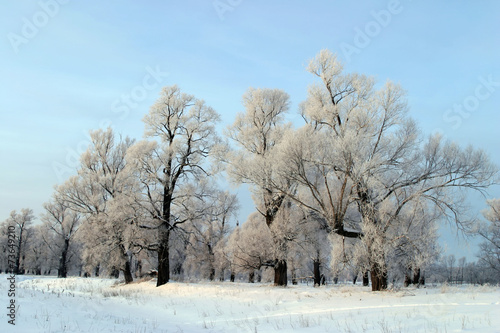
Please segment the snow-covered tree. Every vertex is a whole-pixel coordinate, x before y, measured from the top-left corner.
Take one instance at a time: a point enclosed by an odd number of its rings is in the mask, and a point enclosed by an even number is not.
[[[229,237],[226,247],[226,253],[236,272],[237,273],[245,273],[249,275],[249,281],[253,282],[254,275],[255,271],[260,270],[264,267],[269,267],[274,266],[275,257],[273,239],[272,235],[269,228],[266,224],[265,219],[260,213],[255,212],[250,215],[247,220],[241,226],[237,226]]]
[[[500,275],[500,199],[487,200],[489,208],[483,212],[483,215],[487,221],[479,226],[478,232],[484,241],[480,244],[480,249],[478,256],[480,262],[491,269],[497,277]]]
[[[13,247],[8,247],[8,249],[15,249],[14,270],[14,274],[25,274],[25,257],[26,259],[28,245],[33,233],[32,227],[35,217],[32,210],[24,207],[19,213],[14,210],[10,214],[9,218],[3,222],[3,228],[4,232],[10,227],[14,227],[15,242]]]
[[[46,275],[50,274],[52,270],[57,270],[60,262],[60,253],[54,253],[48,245],[52,246],[57,243],[58,239],[56,233],[50,233],[43,223],[34,225],[33,228],[32,236],[28,244],[26,259],[26,265],[28,270],[33,274],[39,275],[43,274]],[[78,256],[77,252],[80,247],[76,246],[72,248],[76,254],[69,255],[74,257]]]
[[[308,214],[306,213],[303,220],[300,221],[300,233],[296,241],[300,246],[304,252],[304,257],[308,259],[306,264],[313,276],[314,286],[319,286],[325,270],[330,265],[331,245],[329,235],[329,229],[326,221],[318,216],[314,213]]]
[[[71,177],[62,185],[56,188],[58,199],[74,211],[84,216],[84,222],[78,235],[84,246],[83,252],[85,264],[94,266],[123,271],[126,283],[133,282],[131,266],[133,242],[136,237],[141,237],[133,222],[137,215],[133,204],[134,200],[135,182],[134,175],[125,170],[126,165],[125,156],[128,149],[134,142],[127,137],[117,139],[112,129],[90,131],[91,144],[81,157],[81,166],[78,171],[78,175]]]
[[[53,234],[50,240],[47,240],[46,245],[59,258],[58,273],[58,277],[63,278],[67,278],[68,269],[68,265],[71,259],[71,252],[74,240],[80,226],[82,218],[81,215],[70,208],[70,204],[64,201],[56,192],[51,201],[44,204],[45,214],[43,214],[41,218],[44,228],[48,230],[48,232]]]
[[[225,258],[217,258],[222,254],[215,251],[222,247],[230,230],[230,222],[235,215],[238,207],[237,198],[234,194],[214,188],[214,184],[203,182],[198,184],[197,195],[192,197],[190,201],[185,205],[185,209],[189,214],[190,222],[186,230],[191,235],[188,248],[188,256],[186,262],[196,273],[213,281],[216,275],[216,269],[219,268],[219,277],[224,277],[224,266]]]
[[[180,217],[183,209],[181,203],[190,193],[186,192],[180,197],[180,189],[191,180],[208,175],[206,160],[214,146],[218,143],[218,138],[215,132],[215,125],[220,116],[202,100],[181,92],[176,85],[162,88],[160,96],[143,120],[145,124],[145,136],[152,141],[140,141],[130,148],[127,154],[127,159],[141,183],[141,195],[136,197],[136,201],[148,216],[148,224],[144,223],[140,226],[156,233],[156,239],[154,243],[147,246],[156,250],[158,257],[158,276],[157,285],[161,286],[170,280],[170,237],[173,230],[189,220]]]
[[[42,225],[38,224],[32,227],[32,236],[28,244],[28,248],[26,252],[25,265],[27,272],[37,275],[41,275],[43,270],[49,267],[53,260],[54,256],[51,256],[48,250],[48,248],[42,237]]]
[[[285,133],[290,128],[290,124],[285,124],[284,115],[289,110],[289,96],[283,91],[276,89],[255,89],[251,88],[243,96],[243,104],[246,112],[238,113],[234,122],[228,129],[227,135],[237,145],[238,149],[230,151],[225,158],[227,165],[227,171],[234,184],[249,184],[253,195],[257,210],[264,216],[267,226],[272,230],[279,230],[271,227],[286,198],[285,192],[273,184],[277,184],[287,191],[291,191],[293,185],[286,176],[279,174],[275,168],[277,156],[277,147],[283,139]],[[272,238],[276,241],[274,245],[276,255],[274,268],[276,285],[287,285],[286,240],[276,235]]]
[[[286,156],[279,159],[284,165],[279,169],[308,191],[309,195],[301,196],[304,192],[299,190],[289,195],[302,205],[316,212],[328,222],[332,232],[345,237],[363,239],[369,261],[373,290],[385,289],[387,285],[387,254],[391,247],[386,241],[390,233],[404,219],[400,216],[413,201],[424,201],[462,228],[468,227],[458,193],[460,189],[483,190],[492,184],[497,171],[484,152],[472,148],[462,149],[453,143],[445,142],[438,136],[432,136],[422,144],[415,124],[406,114],[407,108],[404,90],[390,82],[375,90],[374,80],[363,75],[343,73],[343,65],[328,51],[322,51],[311,61],[308,70],[320,79],[321,83],[310,87],[307,100],[301,105],[301,113],[308,124],[286,140],[288,144],[281,152]],[[354,206],[359,213],[354,220],[349,219],[350,211]]]

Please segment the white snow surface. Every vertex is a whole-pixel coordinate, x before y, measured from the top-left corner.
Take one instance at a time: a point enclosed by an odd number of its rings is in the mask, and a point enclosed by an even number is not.
[[[500,332],[500,288],[496,286],[446,286],[396,289],[383,292],[371,292],[368,287],[345,285],[324,286],[319,288],[303,285],[281,288],[266,284],[258,284],[219,282],[180,283],[172,282],[157,288],[154,280],[125,285],[110,279],[88,278],[75,278],[59,279],[52,277],[16,276],[16,326],[8,325],[7,308],[10,301],[8,294],[8,275],[0,274],[1,305],[4,313],[0,326],[0,332],[227,332]]]

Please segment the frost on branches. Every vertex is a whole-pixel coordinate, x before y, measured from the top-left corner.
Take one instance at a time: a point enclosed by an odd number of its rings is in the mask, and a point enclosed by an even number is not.
[[[480,262],[491,271],[491,276],[497,276],[496,282],[498,282],[498,276],[500,276],[500,199],[497,198],[487,201],[489,208],[483,211],[483,215],[487,222],[480,223],[478,229],[479,234],[483,240],[480,246],[480,251],[478,255]]]
[[[215,125],[219,120],[219,115],[203,101],[180,91],[177,86],[170,86],[162,89],[160,96],[143,120],[145,124],[145,137],[151,140],[140,141],[130,148],[127,154],[127,161],[130,165],[131,170],[138,179],[140,190],[134,199],[145,216],[139,227],[155,234],[151,243],[143,245],[148,249],[156,251],[158,260],[158,275],[157,286],[161,286],[170,280],[170,239],[172,231],[189,221],[189,217],[183,214],[183,204],[196,193],[184,187],[191,181],[197,181],[209,175],[207,158],[219,140],[215,130]]]
[[[375,89],[375,81],[363,75],[343,73],[343,65],[328,51],[322,51],[311,62],[307,70],[319,78],[319,83],[310,87],[307,100],[301,104],[301,112],[307,124],[288,136],[287,144],[281,148],[281,165],[278,169],[299,185],[299,189],[291,192],[278,184],[274,184],[301,205],[315,212],[327,221],[332,232],[343,237],[358,239],[365,249],[364,256],[371,274],[373,290],[379,290],[387,288],[387,262],[392,250],[404,247],[397,237],[402,224],[409,223],[407,215],[413,206],[424,205],[438,214],[451,220],[464,230],[470,227],[469,221],[463,219],[464,211],[459,199],[461,190],[470,189],[482,191],[492,184],[497,170],[483,152],[470,148],[462,149],[453,143],[445,142],[438,136],[431,136],[426,140],[422,139],[413,120],[408,117],[405,93],[398,85],[388,82],[379,89]],[[421,233],[432,233],[434,229],[433,218],[412,219],[413,223],[422,223]]]
[[[286,192],[294,186],[287,177],[277,172],[275,168],[277,160],[277,148],[282,141],[286,132],[290,129],[290,124],[284,122],[284,115],[289,109],[289,95],[279,89],[255,89],[251,88],[243,96],[243,101],[245,112],[237,114],[235,122],[228,129],[227,134],[237,145],[239,149],[230,151],[224,159],[227,163],[227,171],[234,183],[239,184],[244,183],[249,185],[254,195],[254,199],[257,209],[264,218],[267,225],[271,230],[274,242],[273,246],[276,251],[276,257],[273,265],[275,272],[275,284],[285,286],[288,280],[287,273],[287,263],[282,253],[286,251],[287,239],[275,233],[278,228],[273,228],[273,224],[286,198]]]

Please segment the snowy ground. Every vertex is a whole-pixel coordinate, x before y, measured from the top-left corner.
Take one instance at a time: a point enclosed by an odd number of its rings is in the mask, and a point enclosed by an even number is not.
[[[18,276],[16,286],[16,326],[7,324],[8,318],[4,313],[0,326],[0,332],[215,332],[456,332],[500,332],[500,288],[472,286],[458,287],[443,286],[434,288],[406,289],[376,293],[359,286],[329,286],[318,288],[307,286],[292,286],[285,288],[276,288],[265,284],[225,283],[170,283],[157,289],[152,281],[128,285],[116,284],[114,280],[73,278],[64,279]],[[0,274],[0,304],[5,314],[9,303],[7,275]]]

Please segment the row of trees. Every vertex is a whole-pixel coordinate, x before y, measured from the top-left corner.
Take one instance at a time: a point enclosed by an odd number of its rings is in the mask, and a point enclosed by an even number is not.
[[[497,181],[497,169],[484,152],[470,147],[464,149],[435,135],[424,139],[408,113],[405,92],[391,81],[378,89],[373,79],[360,74],[346,74],[336,56],[325,50],[320,52],[309,64],[308,71],[318,78],[318,82],[309,88],[307,98],[299,107],[304,123],[299,129],[285,120],[290,104],[288,93],[278,89],[249,89],[243,96],[244,112],[239,113],[221,138],[214,129],[220,116],[202,100],[181,92],[177,86],[166,87],[143,120],[145,124],[145,139],[137,142],[129,138],[117,137],[111,129],[91,132],[92,144],[82,156],[78,173],[56,188],[52,199],[46,204],[41,226],[28,228],[33,219],[31,212],[13,213],[4,226],[26,219],[26,227],[18,228],[19,255],[28,248],[42,258],[45,252],[58,253],[58,275],[65,278],[69,259],[78,260],[82,273],[95,274],[104,268],[115,274],[122,270],[126,283],[133,281],[133,273],[147,266],[158,269],[157,286],[168,283],[171,273],[224,279],[227,271],[232,281],[237,273],[248,272],[250,280],[265,267],[273,269],[275,285],[287,285],[289,271],[293,281],[311,271],[316,285],[322,281],[321,269],[330,268],[332,277],[348,273],[353,277],[370,275],[373,291],[387,288],[389,273],[402,272],[419,282],[422,270],[439,256],[436,231],[438,222],[448,220],[467,232],[480,233],[487,241],[488,250],[498,246],[498,215],[485,214],[493,227],[477,226],[468,219],[463,201],[467,189],[482,192]],[[217,174],[227,175],[233,184],[247,184],[252,191],[256,210],[243,225],[232,228],[238,205],[236,197],[218,186]],[[491,207],[494,213],[498,203],[493,200]],[[34,245],[40,237],[40,249]],[[16,269],[21,272],[21,258]]]

